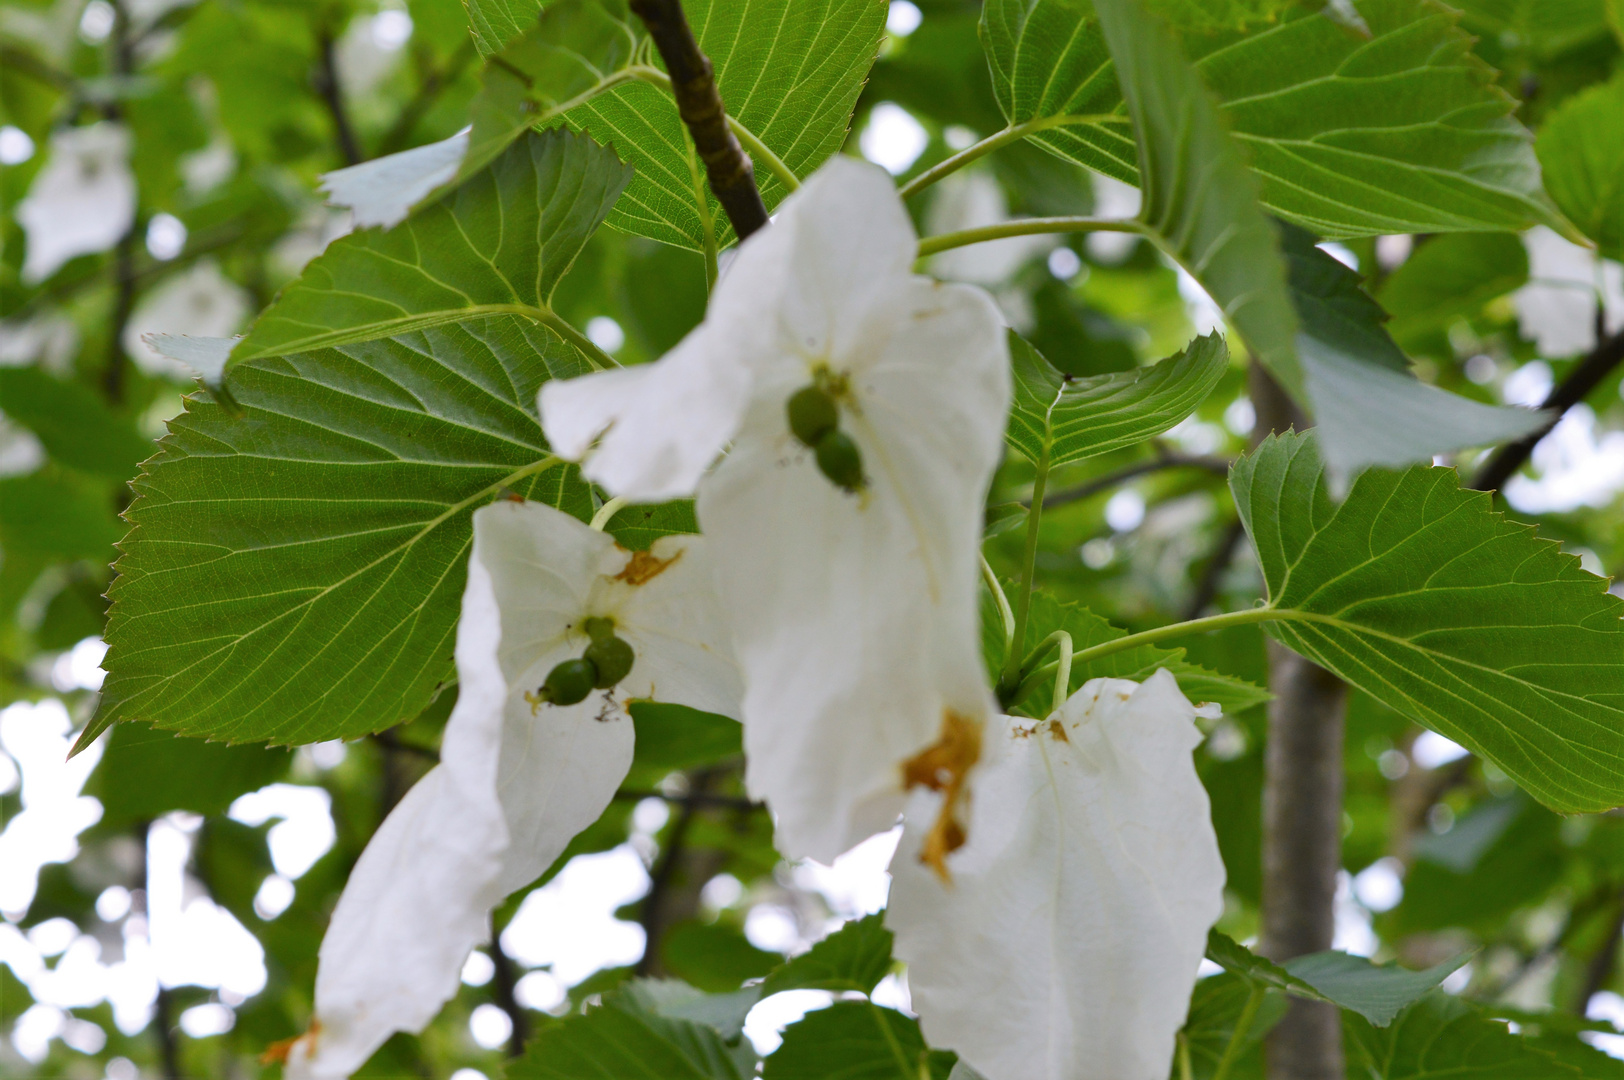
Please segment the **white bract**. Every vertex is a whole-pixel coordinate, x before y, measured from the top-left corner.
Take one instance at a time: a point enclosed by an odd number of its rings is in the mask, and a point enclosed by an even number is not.
[[[980,288],[935,283],[910,273],[918,242],[890,177],[871,165],[836,156],[783,204],[775,223],[744,242],[714,292],[705,322],[658,363],[544,385],[540,408],[550,444],[608,490],[635,501],[657,501],[695,492],[745,677],[746,787],[773,808],[782,852],[826,861],[894,821],[904,802],[905,764],[944,736],[976,730],[992,710],[978,650],[977,565],[984,495],[998,461],[1010,395],[1007,347],[997,308]],[[787,399],[817,381],[838,404],[839,428],[860,450],[863,482],[855,493],[837,487],[788,428]],[[706,472],[728,443],[732,449],[715,471]],[[969,761],[943,762],[958,777]]]
[[[892,865],[893,882],[886,922],[895,933],[895,956],[907,962],[912,1004],[932,1045],[952,1048],[989,1080],[1165,1080],[1210,930],[1222,911],[1225,876],[1206,796],[1190,755],[1200,740],[1194,709],[1165,669],[1141,684],[1115,679],[1093,679],[1043,721],[1004,716],[995,722],[975,777],[968,842],[948,859],[953,881],[945,883],[918,859],[924,829],[936,811],[925,794],[910,806],[904,836]]]
[[[353,209],[355,227],[381,226],[389,228],[405,218],[416,203],[455,178],[467,149],[470,129],[466,128],[447,139],[324,174],[320,189],[327,194],[331,205]]]
[[[217,380],[222,367],[174,358],[173,353],[181,350],[149,340],[153,336],[183,337],[195,340],[225,338],[239,330],[251,311],[251,295],[224,275],[213,259],[202,259],[188,270],[172,275],[140,301],[126,324],[121,344],[134,362],[150,376],[187,379],[199,374]],[[194,359],[200,359],[207,350],[206,345]]]
[[[420,1031],[456,991],[468,953],[490,936],[490,911],[504,896],[541,875],[575,835],[599,817],[631,765],[634,737],[627,701],[653,698],[738,716],[739,681],[715,607],[705,540],[695,536],[664,536],[646,552],[632,553],[568,515],[540,504],[503,501],[474,513],[474,543],[455,651],[461,692],[442,739],[441,762],[408,793],[375,834],[350,876],[322,943],[312,1030],[289,1047],[287,1076],[315,1080],[348,1077],[395,1031]],[[632,646],[636,661],[621,683],[568,707],[535,703],[531,697],[557,663],[581,656],[588,639],[581,625],[587,617],[613,618],[615,634]]]
[[[21,274],[25,283],[42,282],[73,257],[108,250],[130,230],[136,211],[136,183],[128,164],[131,137],[126,129],[108,121],[60,131],[51,137],[49,160],[34,178],[27,197],[17,206],[16,218],[27,234],[27,251]]]

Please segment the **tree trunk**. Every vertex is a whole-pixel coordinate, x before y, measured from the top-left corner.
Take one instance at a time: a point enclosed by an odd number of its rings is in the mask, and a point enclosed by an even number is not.
[[[1276,962],[1330,948],[1335,934],[1334,900],[1341,859],[1344,719],[1347,689],[1334,675],[1270,641],[1270,688],[1276,698],[1269,706],[1263,801],[1263,927],[1260,952]],[[1344,1072],[1339,1014],[1335,1006],[1293,999],[1285,1016],[1264,1043],[1268,1080],[1342,1080]],[[1256,413],[1253,444],[1272,432],[1306,428],[1306,419],[1268,374],[1253,363],[1248,385]]]

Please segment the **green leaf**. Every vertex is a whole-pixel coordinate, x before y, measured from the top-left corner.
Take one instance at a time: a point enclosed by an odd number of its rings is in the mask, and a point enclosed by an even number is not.
[[[811,950],[784,963],[768,976],[762,987],[762,996],[795,989],[812,989],[855,992],[869,994],[891,969],[893,935],[884,925],[883,913],[876,913],[848,922],[840,929],[813,946]]]
[[[464,7],[467,13],[473,40],[480,55],[487,57],[521,34],[535,23],[540,6],[539,0],[466,0]]]
[[[1251,993],[1251,985],[1240,976],[1228,972],[1199,980],[1192,993],[1189,1012],[1182,1034],[1189,1048],[1193,1077],[1197,1080],[1210,1080],[1232,1039],[1235,1027]],[[1284,996],[1278,993],[1267,993],[1242,1038],[1241,1054],[1228,1075],[1239,1078],[1262,1078],[1260,1043],[1285,1014],[1288,1004]]]
[[[1460,0],[1451,5],[1465,13],[1467,26],[1474,32],[1516,47],[1529,49],[1537,54],[1551,56],[1605,36],[1607,32],[1607,0]]]
[[[1392,316],[1391,333],[1402,342],[1429,331],[1445,328],[1454,319],[1476,313],[1484,304],[1525,285],[1529,275],[1528,255],[1519,237],[1506,233],[1463,233],[1436,237],[1416,247],[1407,260],[1386,278],[1378,295],[1382,307]]]
[[[1220,100],[1223,120],[1247,149],[1268,209],[1324,236],[1338,238],[1396,233],[1518,229],[1540,222],[1561,226],[1544,197],[1527,132],[1511,117],[1516,101],[1494,84],[1495,73],[1475,56],[1452,11],[1424,0],[1359,0],[1348,5],[1365,31],[1351,30],[1332,8],[1304,5],[1246,36],[1218,34],[1189,15],[1203,5],[1155,4],[1185,31],[1202,78]],[[984,8],[982,33],[1000,104],[1010,124],[1037,123],[1033,139],[1052,152],[1133,184],[1145,164],[1136,159],[1131,133],[1119,119],[1082,120],[1120,113],[1121,97],[1111,59],[1135,81],[1144,74],[1141,60],[1125,58],[1119,43],[1106,50],[1099,22],[1110,23],[1117,5],[1095,3],[1097,23],[1084,0],[991,0]]]
[[[752,986],[726,993],[707,993],[677,979],[637,979],[625,984],[625,993],[636,1000],[644,1010],[672,1019],[693,1021],[713,1028],[730,1044],[740,1039],[747,1014],[762,997],[759,986]]]
[[[1245,948],[1214,929],[1209,934],[1207,958],[1242,978],[1301,998],[1328,1002],[1361,1015],[1372,1024],[1384,1028],[1404,1009],[1431,991],[1471,959],[1472,953],[1465,953],[1423,971],[1412,971],[1390,965],[1378,967],[1367,959],[1334,950],[1305,955],[1277,965]]]
[[[736,991],[745,980],[765,976],[782,960],[781,954],[765,951],[751,944],[737,926],[689,921],[670,928],[661,941],[661,953],[668,969],[675,975],[703,991],[720,993]]]
[[[1269,692],[1251,683],[1206,669],[1186,659],[1183,647],[1167,649],[1152,644],[1142,646],[1072,665],[1069,693],[1074,692],[1090,679],[1105,677],[1143,681],[1161,667],[1173,673],[1183,693],[1195,703],[1214,702],[1231,714],[1269,700]],[[1034,590],[1029,609],[1025,655],[1057,629],[1071,634],[1074,651],[1125,637],[1127,632],[1111,625],[1107,620],[1078,604],[1060,602],[1041,590]],[[1054,675],[1052,667],[1048,673],[1026,679],[1009,709],[1036,717],[1047,714],[1052,703]],[[998,625],[998,646],[1002,647],[1002,626]]]
[[[803,1019],[785,1029],[782,1045],[764,1061],[763,1080],[947,1080],[957,1058],[953,1053],[928,1049],[921,1034],[918,1022],[893,1009],[877,1006],[865,1001],[842,1001],[807,1014]]]
[[[1413,467],[1403,472],[1369,471],[1358,477],[1341,506],[1332,505],[1316,438],[1312,434],[1273,437],[1235,465],[1230,486],[1268,582],[1270,605],[1285,620],[1264,624],[1270,635],[1392,708],[1492,761],[1542,802],[1559,811],[1597,811],[1624,803],[1624,622],[1624,601],[1607,593],[1607,581],[1581,570],[1578,559],[1493,511],[1489,494],[1462,491],[1452,469]]]
[[[0,478],[0,547],[10,557],[25,554],[47,556],[53,561],[93,559],[104,563],[125,530],[115,516],[114,500],[105,481],[88,482],[50,464],[38,471],[25,475]]]
[[[1624,78],[1615,77],[1611,82],[1591,87],[1561,104],[1542,125],[1536,148],[1547,188],[1555,202],[1580,231],[1596,243],[1604,256],[1616,259],[1624,258]]]
[[[657,1077],[661,1080],[743,1080],[738,1065],[720,1034],[709,1025],[666,1017],[645,1008],[635,993],[623,989],[605,995],[602,1003],[577,1016],[543,1026],[530,1043],[523,1057],[507,1065],[507,1080],[601,1080],[606,1077]]]
[[[1413,1006],[1388,1028],[1377,1028],[1355,1015],[1344,1013],[1344,1032],[1350,1052],[1350,1074],[1358,1071],[1374,1080],[1441,1080],[1446,1077],[1489,1080],[1577,1080],[1581,1072],[1540,1051],[1527,1040],[1511,1034],[1503,1023],[1483,1017],[1470,1003],[1436,991]]]
[[[1316,246],[1313,236],[1291,225],[1282,226],[1282,243],[1293,304],[1301,321],[1296,347],[1305,376],[1308,396],[1332,465],[1344,475],[1369,465],[1400,466],[1416,461],[1430,461],[1435,454],[1519,438],[1546,425],[1549,416],[1534,410],[1486,405],[1420,382],[1409,372],[1408,361],[1384,329],[1385,313],[1362,289],[1358,274]]]
[[[382,338],[495,314],[519,314],[581,341],[547,306],[554,288],[628,181],[631,172],[612,152],[578,135],[558,131],[527,135],[507,149],[488,169],[391,230],[367,229],[336,240],[282,293],[233,352],[229,374],[234,395],[237,372],[245,361]]]
[[[54,460],[73,468],[121,481],[134,477],[139,462],[156,450],[153,441],[140,435],[129,421],[113,413],[96,393],[82,384],[62,381],[33,366],[0,367],[0,405],[7,418],[31,430]]]
[[[742,725],[734,719],[667,702],[640,701],[632,703],[629,710],[635,726],[634,763],[639,767],[676,771],[713,763],[742,753]]]
[[[565,112],[593,96],[635,77],[632,69],[647,41],[623,0],[557,0],[536,15],[536,4],[528,4],[530,15],[521,34],[509,38],[487,64],[480,92],[470,106],[471,126],[469,145],[456,173],[459,179],[470,177],[503,152],[512,141],[529,128],[551,125]],[[485,41],[480,25],[487,17],[501,20],[511,12],[506,4],[469,4],[476,42]]]
[[[846,138],[852,110],[877,52],[887,11],[885,0],[785,0],[771,4],[730,3],[719,0],[692,0],[683,6],[702,51],[711,59],[726,111],[774,152],[795,175],[805,177],[840,149]],[[636,176],[607,220],[616,228],[694,250],[706,250],[708,232],[719,249],[731,241],[731,227],[705,183],[670,94],[647,83],[629,83],[594,98],[566,115],[568,124],[614,146],[636,168]],[[759,159],[754,172],[769,210],[787,194],[787,189]]]
[[[140,719],[166,729],[231,741],[309,742],[374,732],[418,715],[449,672],[474,508],[508,489],[588,518],[590,493],[571,468],[551,463],[534,408],[541,381],[583,373],[578,353],[526,319],[505,316],[292,356],[239,363],[232,376],[241,417],[194,397],[138,480],[107,629],[109,673],[98,714],[82,742],[115,720]]]
[[[1137,0],[1096,0],[1095,10],[1119,75],[1136,136],[1143,202],[1140,218],[1158,244],[1202,284],[1260,361],[1299,399],[1306,397],[1294,342],[1298,326],[1288,294],[1274,228],[1258,206],[1256,183],[1218,117],[1216,105],[1166,27]]]
[[[238,796],[261,788],[284,776],[292,761],[287,751],[254,746],[231,746],[173,735],[141,725],[126,724],[117,726],[108,736],[98,765],[84,792],[101,800],[103,811],[99,829],[121,829],[177,809],[205,816],[224,814]]]
[[[1063,375],[1017,333],[1008,332],[1013,367],[1014,397],[1006,442],[1033,463],[1045,463],[1052,468],[1138,444],[1173,427],[1190,415],[1216,384],[1228,366],[1228,351],[1221,337],[1215,334],[1199,338],[1178,354],[1149,367],[1084,379]]]

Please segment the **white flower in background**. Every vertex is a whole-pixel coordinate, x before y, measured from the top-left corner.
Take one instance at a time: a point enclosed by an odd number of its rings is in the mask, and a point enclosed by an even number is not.
[[[1543,225],[1528,231],[1523,238],[1529,259],[1530,282],[1512,295],[1522,335],[1536,342],[1541,357],[1562,358],[1591,349],[1595,344],[1595,314],[1599,295],[1608,332],[1615,332],[1624,322],[1624,266],[1610,260],[1599,260],[1593,250],[1571,243]]]
[[[0,321],[0,366],[19,366],[36,363],[54,374],[65,375],[70,373],[80,343],[80,334],[72,319],[60,313],[51,312],[23,320]]]
[[[604,534],[542,504],[503,501],[475,512],[473,549],[455,651],[461,693],[444,733],[440,764],[415,785],[379,828],[352,872],[321,947],[312,1030],[287,1047],[289,1080],[348,1077],[395,1031],[420,1031],[456,991],[468,953],[490,935],[490,912],[507,894],[538,877],[608,805],[631,763],[635,733],[624,707],[629,700],[654,698],[736,716],[740,687],[716,610],[705,540],[695,536],[664,536],[647,552],[629,553]],[[621,678],[606,690],[583,686],[572,704],[549,704],[540,688],[558,686],[558,670],[595,655],[587,621],[612,619],[612,638],[632,650]]]
[[[938,184],[927,215],[927,233],[938,234],[1001,224],[1010,220],[1007,201],[1002,188],[994,177],[983,171],[968,171],[955,174]],[[1001,285],[1028,262],[1057,246],[1058,241],[1053,234],[1011,237],[949,250],[936,255],[931,260],[932,270],[938,277],[988,286]]]
[[[1225,873],[1210,818],[1209,802],[1190,755],[1201,739],[1193,708],[1168,672],[1160,669],[1142,684],[1116,679],[1093,679],[1042,722],[1009,716],[996,721],[976,777],[968,842],[948,859],[953,881],[947,885],[914,858],[921,842],[915,815],[932,816],[928,795],[913,804],[898,853],[886,923],[896,933],[895,954],[907,963],[912,1002],[931,1044],[954,1049],[988,1080],[1165,1080],[1210,929],[1222,911]]]
[[[157,377],[188,379],[195,374],[191,368],[160,351],[144,339],[149,335],[165,334],[201,338],[225,338],[236,332],[250,312],[251,299],[246,291],[226,277],[212,260],[203,259],[185,271],[172,276],[142,299],[127,322],[122,341],[127,353],[144,372]]]
[[[28,196],[17,206],[16,219],[27,233],[27,250],[22,272],[23,281],[31,284],[43,281],[73,257],[108,250],[130,230],[136,211],[136,184],[128,163],[131,138],[124,128],[108,121],[60,131],[51,137],[49,159],[31,183]]]
[[[908,778],[958,788],[991,705],[978,648],[977,574],[983,498],[1000,455],[1011,386],[1007,350],[998,310],[983,290],[912,276],[917,240],[890,177],[871,165],[836,156],[783,204],[775,224],[745,241],[714,292],[705,322],[658,363],[544,385],[540,409],[550,444],[610,491],[636,501],[656,501],[694,492],[743,670],[747,788],[772,807],[783,854],[826,862],[896,820]],[[905,766],[935,744],[929,768]],[[730,440],[733,449],[708,477],[705,472]],[[948,800],[942,825],[946,839],[956,800]]]

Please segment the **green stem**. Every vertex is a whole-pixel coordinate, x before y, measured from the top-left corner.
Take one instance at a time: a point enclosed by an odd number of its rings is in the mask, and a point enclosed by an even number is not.
[[[1058,712],[1064,705],[1069,695],[1069,686],[1072,664],[1072,640],[1069,634],[1063,631],[1056,631],[1060,650],[1053,695],[1051,712]]]
[[[603,504],[594,515],[590,522],[590,528],[596,531],[603,531],[609,522],[629,500],[623,496],[619,496],[610,499]]]
[[[1128,635],[1074,652],[1071,657],[1073,663],[1084,663],[1142,646],[1191,635],[1215,631],[1237,626],[1274,621],[1309,620],[1313,617],[1298,611],[1264,606],[1171,624],[1151,630]],[[1027,673],[1028,677],[1045,675],[1052,669],[1050,664]]]
[[[1177,1039],[1177,1056],[1180,1080],[1193,1080],[1193,1075],[1188,1038],[1184,1032],[1179,1032]]]
[[[992,151],[1036,133],[1055,127],[1073,124],[1098,123],[1110,121],[1126,122],[1126,117],[1104,114],[1100,115],[1063,115],[1040,118],[1009,126],[944,160],[908,182],[898,192],[905,200]]]
[[[525,313],[550,328],[581,351],[591,365],[598,370],[606,370],[620,366],[619,362],[606,353],[549,307],[526,308]]]
[[[1238,1057],[1246,1035],[1250,1028],[1265,995],[1266,987],[1255,983],[1251,989],[1248,999],[1240,1014],[1221,1058],[1210,1080],[1225,1080],[1234,1062]]]
[[[1013,649],[1014,617],[1007,596],[985,556],[981,553],[980,560],[982,576],[993,597],[1001,618],[1005,639],[1005,657]]]
[[[922,258],[945,250],[1008,237],[1039,234],[1079,232],[1123,232],[1147,235],[1149,230],[1143,222],[1131,219],[1106,219],[1078,216],[1016,219],[994,225],[941,234],[921,239],[917,255]]]
[[[730,114],[726,118],[729,127],[751,156],[760,161],[791,191],[798,190],[801,181],[788,166],[749,129]],[[669,76],[656,68],[643,65],[637,65],[629,69],[634,78],[660,88],[668,93],[673,92]]]
[[[1029,513],[1021,579],[1014,609],[1014,627],[1011,635],[1012,647],[1007,653],[1003,672],[1000,681],[1001,689],[1014,690],[1019,684],[1020,668],[1034,578],[1035,562],[1042,511],[1042,502],[1049,469],[1049,457],[1046,449],[1037,464],[1031,507]]]

